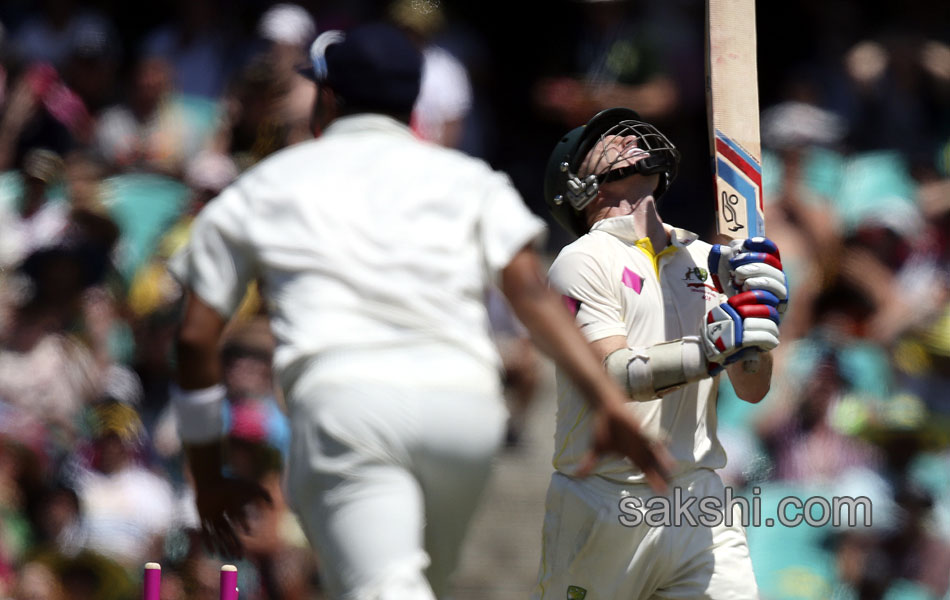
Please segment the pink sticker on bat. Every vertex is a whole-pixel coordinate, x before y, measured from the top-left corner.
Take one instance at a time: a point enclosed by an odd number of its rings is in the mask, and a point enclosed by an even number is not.
[[[622,277],[622,283],[626,286],[634,290],[638,294],[640,294],[642,289],[642,284],[645,279],[625,266]]]
[[[579,309],[579,301],[566,295],[562,295],[562,299],[565,305],[569,311],[572,315],[576,315]]]

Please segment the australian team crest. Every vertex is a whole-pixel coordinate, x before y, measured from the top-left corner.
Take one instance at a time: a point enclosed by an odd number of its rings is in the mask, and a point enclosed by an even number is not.
[[[567,589],[567,600],[584,600],[587,594],[587,590],[583,588],[578,586],[570,585]]]
[[[685,275],[683,279],[688,281],[694,278],[701,282],[705,282],[708,278],[709,275],[707,269],[697,266],[696,267],[688,268]]]
[[[698,266],[695,266],[687,268],[682,279],[689,290],[703,295],[706,300],[715,300],[717,292],[715,287],[708,282],[709,278],[709,271],[705,268]]]

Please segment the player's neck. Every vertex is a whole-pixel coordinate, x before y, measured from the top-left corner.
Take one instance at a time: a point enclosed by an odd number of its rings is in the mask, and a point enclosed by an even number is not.
[[[589,222],[592,224],[605,219],[624,216],[632,216],[634,233],[640,238],[649,238],[655,251],[659,252],[669,244],[669,236],[658,213],[654,197],[650,194],[632,202],[626,199],[603,197],[590,214]]]

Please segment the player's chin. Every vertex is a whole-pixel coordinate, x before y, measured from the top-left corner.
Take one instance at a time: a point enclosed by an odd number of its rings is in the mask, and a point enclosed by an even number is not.
[[[747,393],[743,396],[744,395],[739,395],[740,399],[750,404],[759,404],[766,396],[768,391],[766,389],[766,392],[761,394],[751,394]]]

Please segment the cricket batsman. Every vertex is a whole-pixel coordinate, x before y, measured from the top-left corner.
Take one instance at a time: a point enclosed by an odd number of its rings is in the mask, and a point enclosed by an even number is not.
[[[562,249],[549,271],[549,280],[570,307],[583,334],[609,374],[628,391],[628,409],[650,437],[668,446],[675,461],[671,489],[684,498],[724,497],[723,483],[716,471],[726,465],[726,455],[716,436],[716,398],[718,379],[725,372],[741,399],[758,403],[769,390],[772,361],[769,352],[779,344],[779,322],[787,300],[787,286],[776,246],[764,238],[741,240],[729,246],[709,246],[692,233],[663,223],[656,205],[675,177],[680,154],[665,136],[630,109],[616,108],[597,113],[588,123],[565,134],[551,153],[545,176],[545,198],[554,217],[579,239]],[[605,457],[592,468],[593,476],[583,479],[572,475],[596,431],[590,413],[576,387],[559,369],[557,418],[553,473],[547,497],[543,536],[543,556],[535,598],[581,600],[675,598],[753,599],[758,595],[743,529],[738,520],[713,526],[647,522],[645,512],[653,500],[674,498],[651,490],[641,469],[623,457]],[[755,374],[746,372],[739,361],[751,349],[761,352],[761,366]]]

